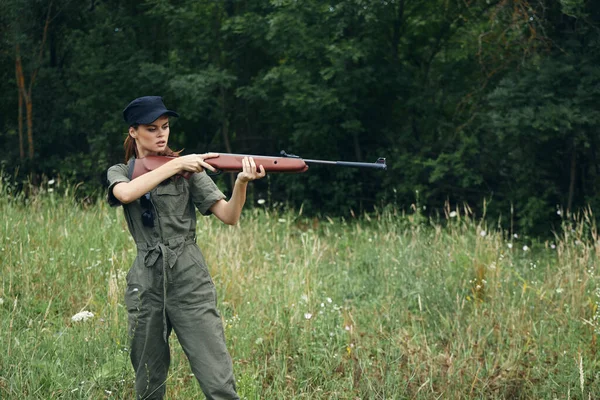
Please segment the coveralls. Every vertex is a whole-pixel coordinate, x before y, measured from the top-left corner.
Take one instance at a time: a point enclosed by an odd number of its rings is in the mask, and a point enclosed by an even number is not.
[[[206,173],[194,173],[188,180],[180,176],[175,176],[165,181],[150,192],[155,224],[153,228],[144,226],[141,215],[145,210],[139,199],[123,206],[125,216],[129,230],[137,245],[137,256],[127,275],[127,286],[125,298],[128,314],[129,333],[131,341],[131,359],[136,375],[135,389],[138,399],[163,399],[170,360],[168,337],[173,328],[190,363],[191,368],[207,399],[240,399],[236,393],[231,357],[227,351],[222,322],[216,307],[216,291],[203,256],[196,242],[196,215],[194,206],[204,215],[210,215],[210,208],[216,201],[226,198]],[[129,182],[128,165],[118,163],[108,170],[108,201],[111,206],[122,205],[112,192],[113,186],[120,182]]]

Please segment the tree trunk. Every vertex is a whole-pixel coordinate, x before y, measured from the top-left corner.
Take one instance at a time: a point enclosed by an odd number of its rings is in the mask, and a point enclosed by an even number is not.
[[[44,49],[48,34],[48,29],[50,20],[52,1],[48,4],[48,10],[44,27],[42,39],[40,45],[36,64],[33,69],[28,88],[25,87],[25,80],[20,52],[20,46],[17,42],[15,49],[15,68],[17,85],[19,93],[19,109],[18,113],[20,150],[21,162],[24,158],[22,126],[22,102],[25,101],[27,130],[28,152],[28,156],[31,163],[34,158],[35,152],[33,136],[33,105],[32,97],[33,87],[40,67]]]
[[[572,207],[573,202],[575,185],[576,173],[576,147],[574,143],[573,143],[571,155],[570,176],[570,180],[568,197],[567,208],[567,216],[570,212]]]
[[[26,100],[26,116],[27,128],[28,150],[28,155],[30,160],[34,160],[34,149],[33,134],[32,107],[31,94]]]
[[[19,71],[20,67],[19,59],[16,58],[15,65],[15,69],[18,93],[18,126],[19,148],[19,152],[21,164],[24,161],[25,157],[23,135],[23,98],[20,83],[20,75]],[[18,54],[18,47],[16,51]]]
[[[401,29],[404,16],[404,0],[401,0],[399,4],[398,9],[397,17],[393,23],[392,46],[392,58],[394,62],[398,62],[398,50],[401,33]]]
[[[353,132],[353,141],[355,153],[356,160],[358,161],[362,161],[362,152],[359,139],[359,136],[357,132]]]
[[[19,98],[25,101],[27,130],[28,150],[28,156],[30,160],[33,160],[34,152],[33,133],[32,108],[32,98],[31,100],[32,84],[27,91],[25,85],[25,81],[20,54],[20,47],[17,43],[16,48],[16,70],[17,82],[19,93]],[[19,101],[19,122],[20,140],[22,140],[22,101]]]

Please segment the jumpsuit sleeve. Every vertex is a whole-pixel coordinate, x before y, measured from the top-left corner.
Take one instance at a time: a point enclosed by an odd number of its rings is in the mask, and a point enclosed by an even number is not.
[[[210,208],[213,204],[222,199],[225,199],[225,195],[221,192],[211,178],[204,171],[200,173],[194,173],[189,180],[191,198],[194,204],[201,214],[206,215],[210,215],[211,213]]]
[[[116,184],[122,182],[130,182],[130,179],[128,177],[128,169],[127,165],[123,164],[116,164],[109,168],[107,172],[108,190],[107,196],[107,200],[110,206],[115,207],[123,204],[113,195],[113,189]]]

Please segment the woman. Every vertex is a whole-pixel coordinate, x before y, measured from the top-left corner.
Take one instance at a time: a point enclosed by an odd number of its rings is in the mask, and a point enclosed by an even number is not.
[[[201,251],[196,244],[196,208],[204,215],[213,214],[224,223],[233,225],[238,222],[246,197],[247,182],[266,176],[264,167],[257,168],[252,158],[245,158],[229,202],[203,169],[215,170],[204,160],[219,156],[213,153],[177,157],[158,168],[131,180],[128,164],[116,164],[108,170],[108,201],[111,206],[123,205],[128,226],[137,246],[137,256],[127,276],[126,301],[131,341],[131,359],[136,375],[135,390],[138,399],[163,399],[170,360],[169,335],[174,330],[207,399],[237,399],[231,359],[226,348],[222,322],[216,307],[216,292]],[[129,124],[129,133],[125,142],[126,160],[154,155],[178,156],[168,147],[169,129],[169,116],[179,116],[166,108],[160,96],[148,96],[133,100],[123,111],[125,121]],[[188,180],[178,174],[186,171],[194,173]]]

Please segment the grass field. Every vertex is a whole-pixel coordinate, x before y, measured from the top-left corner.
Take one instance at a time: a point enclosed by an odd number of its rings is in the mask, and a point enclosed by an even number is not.
[[[438,221],[428,221],[420,215],[389,210],[345,220],[306,219],[297,213],[246,209],[238,227],[227,227],[214,218],[199,218],[198,237],[219,293],[219,304],[241,398],[256,399],[600,399],[600,376],[597,336],[600,332],[600,285],[597,268],[600,243],[590,211],[575,220],[565,219],[564,229],[553,242],[532,242],[514,232],[502,232],[486,226],[460,208]],[[127,231],[121,209],[110,209],[102,200],[85,205],[74,202],[72,195],[43,192],[29,200],[11,199],[5,187],[0,198],[0,399],[132,399],[133,373],[129,361],[123,297],[126,273],[135,256],[135,247]],[[167,399],[203,398],[175,337],[171,337],[173,360],[167,385]],[[70,318],[81,311],[93,312],[93,317],[77,323]]]

